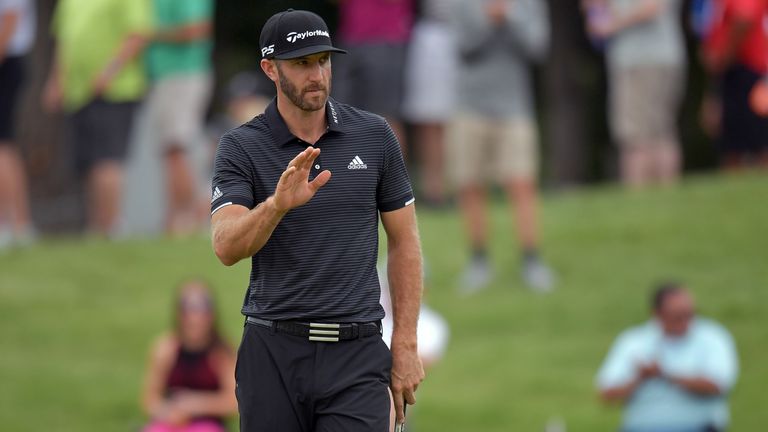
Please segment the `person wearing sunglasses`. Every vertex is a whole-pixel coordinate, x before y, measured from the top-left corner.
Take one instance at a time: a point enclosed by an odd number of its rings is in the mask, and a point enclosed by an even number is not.
[[[191,279],[180,286],[175,303],[174,329],[159,338],[155,343],[150,356],[141,404],[152,421],[142,430],[146,432],[225,432],[225,418],[237,412],[234,375],[235,355],[233,348],[221,335],[218,329],[213,297],[210,287],[204,282]]]

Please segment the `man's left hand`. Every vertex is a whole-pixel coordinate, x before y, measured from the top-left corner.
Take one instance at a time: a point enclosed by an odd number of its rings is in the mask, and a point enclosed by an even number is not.
[[[397,346],[393,340],[392,349],[392,355],[393,361],[391,375],[391,387],[396,414],[396,423],[400,424],[405,422],[404,408],[405,404],[413,405],[416,401],[415,396],[415,392],[425,376],[424,370],[421,360],[415,347]]]

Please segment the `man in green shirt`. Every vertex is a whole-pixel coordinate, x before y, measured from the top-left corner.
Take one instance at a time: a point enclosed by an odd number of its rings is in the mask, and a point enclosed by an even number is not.
[[[195,230],[204,220],[197,215],[208,215],[198,212],[197,179],[191,166],[189,156],[193,147],[203,142],[203,125],[211,91],[211,37],[213,0],[153,0],[153,9],[156,27],[147,54],[148,70],[153,81],[147,107],[152,129],[160,151],[164,156],[167,191],[166,231],[170,234],[182,234]]]
[[[107,236],[113,233],[118,216],[121,196],[124,160],[130,135],[135,107],[143,96],[146,87],[144,69],[139,57],[151,27],[150,5],[147,0],[60,0],[54,15],[52,30],[56,43],[56,54],[43,97],[44,106],[51,112],[65,110],[72,127],[77,171],[87,176],[88,210],[88,231]]]

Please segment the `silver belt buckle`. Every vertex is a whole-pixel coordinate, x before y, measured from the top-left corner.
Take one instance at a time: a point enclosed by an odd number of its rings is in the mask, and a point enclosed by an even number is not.
[[[340,324],[324,323],[310,323],[309,338],[308,336],[309,341],[320,342],[339,342],[340,328]]]

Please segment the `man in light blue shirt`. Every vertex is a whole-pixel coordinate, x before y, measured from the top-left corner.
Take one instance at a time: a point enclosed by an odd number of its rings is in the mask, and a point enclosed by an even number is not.
[[[597,384],[602,398],[609,402],[623,402],[625,406],[621,431],[626,432],[700,432],[725,430],[729,422],[727,396],[737,380],[738,363],[734,342],[728,331],[716,322],[695,316],[693,298],[680,284],[670,283],[662,285],[654,294],[652,304],[655,317],[647,323],[626,330],[615,341],[597,376]]]

